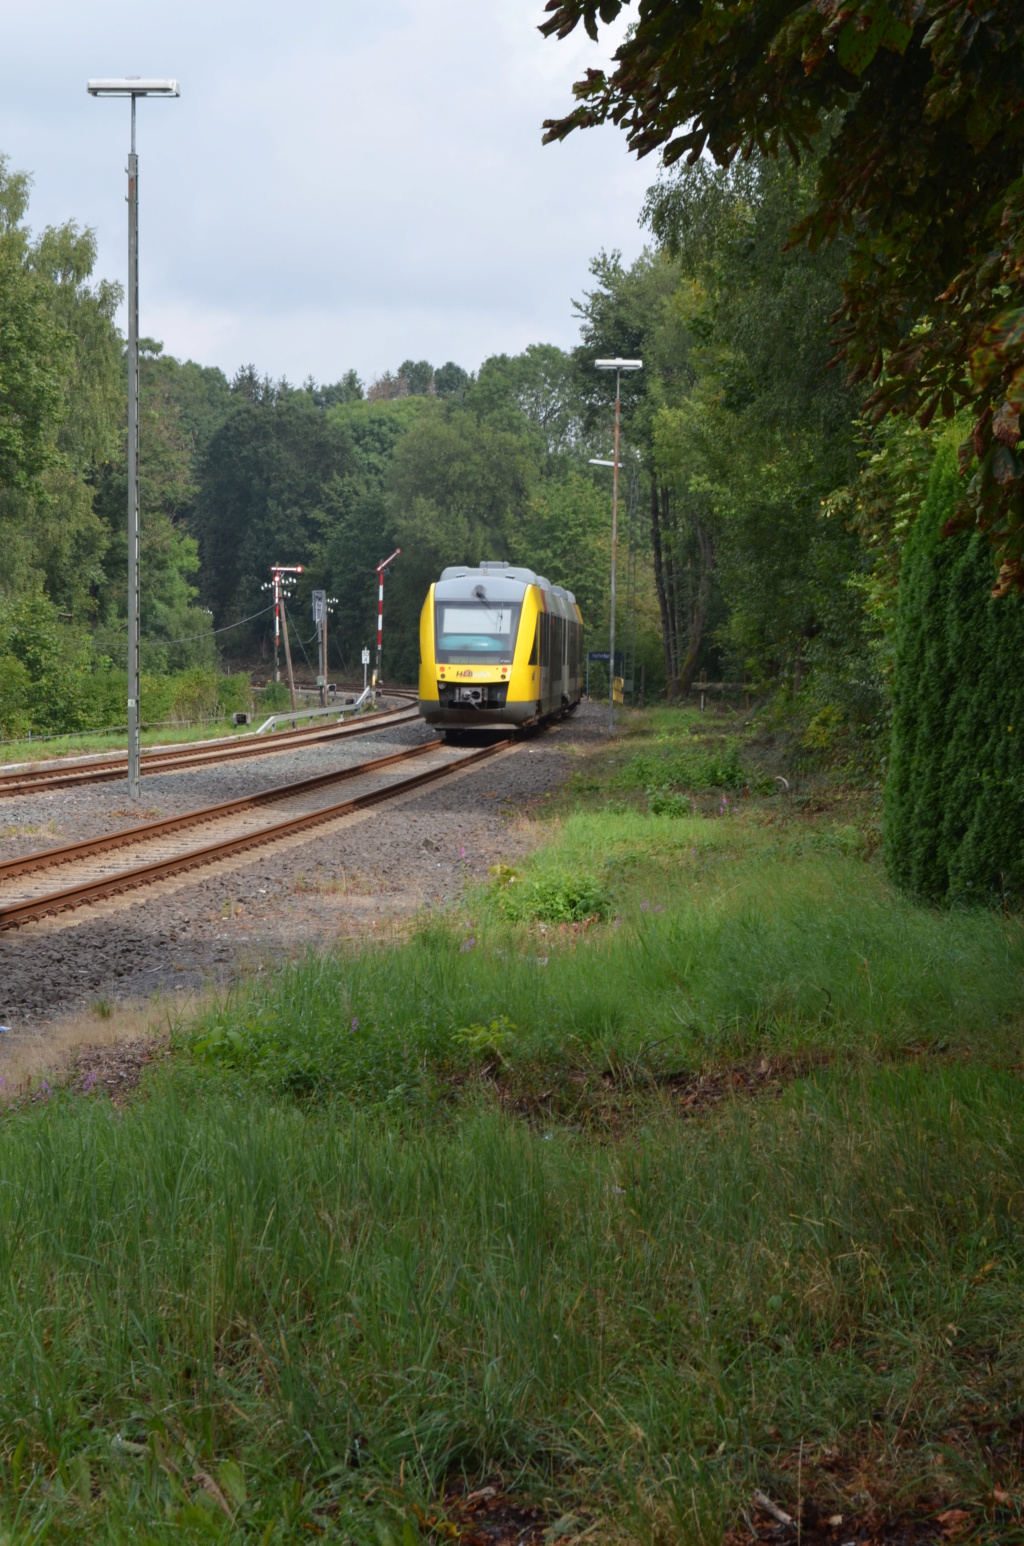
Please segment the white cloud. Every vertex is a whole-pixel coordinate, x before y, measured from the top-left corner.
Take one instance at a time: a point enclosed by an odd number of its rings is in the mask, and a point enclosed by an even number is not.
[[[617,130],[594,131],[542,148],[540,122],[571,105],[571,83],[585,65],[608,56],[581,35],[559,43],[539,37],[539,0],[400,0],[374,8],[348,0],[140,2],[136,0],[37,0],[33,7],[0,0],[5,47],[0,66],[0,149],[36,176],[31,219],[38,225],[71,217],[98,229],[101,272],[118,279],[124,273],[124,153],[127,147],[127,105],[87,99],[86,76],[119,71],[179,76],[182,100],[139,105],[142,331],[163,338],[168,350],[231,369],[249,359],[271,374],[332,380],[351,365],[367,376],[412,357],[453,358],[472,369],[488,354],[544,338],[569,345],[576,336],[569,300],[586,286],[588,261],[599,248],[619,246],[631,257],[643,243],[635,218],[655,166],[632,161]]]

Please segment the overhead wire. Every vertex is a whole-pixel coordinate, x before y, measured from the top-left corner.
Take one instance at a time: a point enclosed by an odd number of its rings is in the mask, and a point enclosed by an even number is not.
[[[141,639],[140,643],[167,646],[199,641],[231,630],[240,627],[265,615],[274,609],[272,603],[257,613],[220,628],[211,630],[207,633],[200,634],[169,640],[158,638]],[[120,644],[121,639],[100,641],[103,644]]]

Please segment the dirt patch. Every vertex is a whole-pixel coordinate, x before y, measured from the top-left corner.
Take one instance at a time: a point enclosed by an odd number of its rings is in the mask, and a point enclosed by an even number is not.
[[[857,1546],[952,1546],[961,1541],[966,1546],[991,1546],[1024,1540],[1009,1512],[996,1508],[995,1514],[923,1500],[917,1509],[890,1516],[872,1507],[855,1514],[843,1514],[806,1499],[798,1520],[781,1509],[771,1511],[754,1501],[739,1527],[725,1533],[722,1546],[752,1546],[753,1541],[768,1546]]]
[[[497,1485],[487,1485],[467,1494],[454,1491],[446,1493],[437,1509],[429,1513],[417,1512],[420,1524],[431,1540],[457,1542],[462,1546],[552,1546],[554,1542],[568,1539],[578,1533],[578,1524],[575,1520],[553,1521],[541,1509],[527,1502],[510,1497]]]
[[[732,1098],[781,1094],[786,1086],[831,1062],[830,1054],[823,1052],[801,1057],[762,1058],[755,1063],[739,1064],[720,1069],[712,1069],[695,1076],[686,1070],[665,1074],[655,1073],[646,1075],[646,1081],[670,1092],[677,1108],[684,1116],[697,1116],[724,1101]],[[611,1083],[615,1076],[610,1071],[602,1077]]]
[[[727,1100],[779,1097],[787,1085],[830,1063],[829,1054],[821,1053],[731,1065],[697,1073],[687,1070],[664,1072],[652,1070],[642,1058],[607,1068],[600,1073],[583,1070],[567,1070],[562,1066],[534,1066],[521,1070],[510,1068],[495,1058],[472,1073],[453,1074],[447,1082],[454,1096],[476,1083],[512,1114],[535,1124],[557,1122],[618,1137],[636,1121],[648,1118],[653,1103],[664,1109],[666,1102],[684,1119],[699,1118]]]
[[[139,1085],[144,1067],[163,1056],[170,1056],[169,1049],[156,1037],[135,1039],[111,1045],[83,1046],[74,1055],[70,1086],[76,1094],[83,1095],[104,1091],[115,1106],[121,1106]]]

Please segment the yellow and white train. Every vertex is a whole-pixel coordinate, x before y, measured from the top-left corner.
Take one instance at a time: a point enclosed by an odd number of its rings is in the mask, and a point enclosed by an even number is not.
[[[522,726],[561,716],[575,709],[582,697],[585,665],[582,618],[572,594],[528,569],[491,560],[477,567],[447,566],[428,592],[420,622],[419,712],[429,722],[447,731],[505,725]]]

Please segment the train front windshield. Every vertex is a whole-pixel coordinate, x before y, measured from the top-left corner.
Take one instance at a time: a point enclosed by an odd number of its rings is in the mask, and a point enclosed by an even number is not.
[[[436,608],[436,653],[438,661],[444,663],[472,658],[482,658],[495,664],[511,664],[520,612],[520,605],[497,602],[468,603],[462,601],[455,603],[440,602]]]

